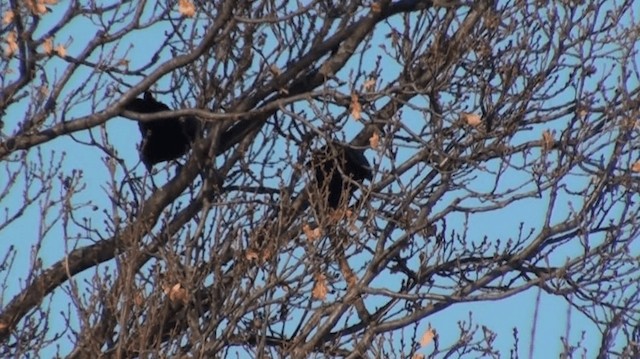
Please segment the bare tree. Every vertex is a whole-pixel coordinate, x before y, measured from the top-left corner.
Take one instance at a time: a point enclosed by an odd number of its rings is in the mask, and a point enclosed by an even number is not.
[[[455,340],[446,340],[437,326],[424,330],[431,317],[469,303],[499,302],[537,290],[537,297],[561,298],[573,312],[588,319],[601,340],[589,357],[638,357],[640,302],[638,250],[640,187],[640,26],[636,1],[454,1],[382,0],[375,2],[314,0],[307,2],[237,0],[115,3],[1,0],[3,55],[0,64],[0,206],[1,281],[0,357],[59,355],[74,357],[349,357],[506,357],[534,357],[542,304],[528,321],[506,333],[498,324],[461,320]],[[202,123],[186,156],[144,168],[137,152],[141,139],[136,122],[195,117]],[[319,149],[343,148],[362,169],[357,176],[346,160],[326,169],[346,193],[327,204],[328,189],[317,183],[324,173],[310,161]],[[564,358],[586,353],[585,343],[569,340],[576,329],[567,318],[564,335],[548,345]],[[167,105],[165,111],[141,113],[129,105],[146,91]],[[496,336],[510,338],[511,348],[496,347]],[[519,344],[524,332],[533,345]]]

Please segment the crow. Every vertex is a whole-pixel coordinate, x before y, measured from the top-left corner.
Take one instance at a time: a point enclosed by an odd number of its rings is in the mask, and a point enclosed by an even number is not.
[[[200,126],[199,121],[193,117],[181,118],[175,117],[150,121],[139,121],[138,123],[142,138],[140,148],[140,158],[149,172],[154,164],[176,159],[188,152]],[[167,105],[154,99],[150,92],[145,92],[142,99],[137,98],[125,106],[125,110],[146,114],[172,110]]]
[[[353,193],[357,190],[358,186],[355,182],[362,184],[365,179],[371,180],[373,178],[371,168],[368,161],[364,155],[363,150],[357,150],[347,146],[335,143],[330,143],[314,153],[310,162],[308,163],[315,172],[315,176],[316,186],[323,199],[326,198],[327,204],[333,209],[347,205]]]

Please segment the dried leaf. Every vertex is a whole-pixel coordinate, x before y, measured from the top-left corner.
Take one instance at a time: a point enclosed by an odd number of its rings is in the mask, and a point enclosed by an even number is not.
[[[633,172],[640,173],[640,160],[637,160],[631,167],[631,169]]]
[[[185,288],[182,288],[180,283],[178,283],[169,289],[169,291],[168,295],[171,302],[176,303],[180,303],[184,305],[186,305],[188,301],[188,299],[187,292]]]
[[[67,51],[62,44],[60,44],[56,46],[55,49],[56,54],[61,57],[65,57],[67,55]]]
[[[245,253],[245,258],[250,261],[253,261],[258,259],[259,257],[258,253],[256,250],[252,249],[248,249]]]
[[[372,11],[378,13],[380,13],[382,10],[382,8],[379,2],[374,2],[371,7]]]
[[[361,118],[361,113],[362,109],[360,104],[359,101],[358,96],[355,92],[351,94],[351,105],[350,103],[351,114],[356,120],[360,120]]]
[[[412,359],[424,359],[425,357],[425,355],[421,353],[415,353],[412,357]]]
[[[435,330],[433,329],[429,326],[429,327],[422,336],[420,342],[421,347],[425,347],[430,344],[433,340],[436,334]]]
[[[577,114],[578,118],[582,120],[585,119],[588,113],[585,109],[581,109],[577,111]]]
[[[314,299],[325,300],[328,291],[327,290],[327,286],[326,277],[323,273],[318,273],[314,275],[315,282],[314,287],[312,291],[312,296]]]
[[[350,268],[348,263],[344,257],[343,257],[338,260],[339,262],[340,269],[344,277],[346,282],[347,282],[348,288],[354,288],[356,287],[358,278],[357,277],[351,268]]]
[[[3,15],[2,21],[3,25],[7,25],[13,22],[14,16],[14,14],[12,10],[7,10]]]
[[[338,209],[333,210],[329,217],[330,221],[335,224],[336,223],[340,221],[344,218],[350,218],[351,215],[352,217],[353,212],[347,208],[336,208]]]
[[[6,329],[7,327],[8,329],[8,325],[6,323],[2,322],[0,322],[0,331],[2,331]]]
[[[178,5],[180,14],[186,17],[193,17],[195,14],[195,7],[193,3],[189,0],[179,0],[179,4]]]
[[[26,7],[31,11],[33,15],[37,15],[38,16],[46,13],[48,10],[45,5],[44,1],[40,0],[26,0],[25,3]]]
[[[374,90],[375,88],[376,82],[376,78],[372,77],[371,76],[363,85],[363,90],[366,92],[370,92]]]
[[[311,229],[311,228],[308,224],[304,224],[303,227],[303,231],[308,241],[314,241],[320,238],[322,234],[320,227],[314,228],[316,229]]]
[[[58,0],[44,0],[43,2],[48,5],[54,5],[58,3]]]
[[[38,93],[40,97],[40,99],[45,99],[49,94],[49,88],[47,87],[48,86],[44,84],[38,87]]]
[[[12,32],[9,32],[5,41],[6,41],[8,46],[6,47],[4,52],[7,57],[11,57],[12,56],[18,51],[17,36],[16,32],[14,31],[10,31]]]
[[[553,147],[555,141],[553,133],[549,130],[548,129],[543,132],[542,137],[542,146],[544,151],[547,151]]]
[[[283,73],[282,72],[282,71],[277,65],[273,64],[269,68],[271,72],[274,76],[278,76]]]
[[[369,139],[369,143],[371,148],[373,149],[377,149],[379,145],[380,139],[380,137],[377,132],[374,132],[370,138]]]
[[[139,307],[142,307],[145,301],[143,294],[141,292],[137,292],[134,297],[134,304]]]
[[[273,253],[272,248],[273,250],[272,246],[269,246],[265,248],[264,247],[261,253],[261,260],[264,262],[268,260],[272,257]]]
[[[120,59],[117,64],[117,66],[121,67],[125,67],[123,68],[127,69],[129,68],[129,60],[124,59]]]
[[[622,127],[625,131],[629,131],[634,129],[636,128],[640,128],[640,121],[637,120],[632,118],[624,118],[622,121]]]
[[[43,45],[44,53],[47,55],[51,55],[53,52],[53,39],[50,37],[44,40]]]
[[[463,113],[465,112],[461,113],[460,118],[469,125],[474,127],[480,125],[482,121],[482,119],[480,115],[469,113]]]

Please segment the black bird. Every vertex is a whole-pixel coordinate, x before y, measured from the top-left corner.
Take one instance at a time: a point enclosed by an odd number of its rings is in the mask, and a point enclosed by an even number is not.
[[[183,118],[174,117],[143,122],[139,121],[138,123],[142,138],[140,149],[140,156],[147,169],[151,171],[152,165],[162,162],[176,159],[188,152],[199,128],[199,121],[193,117]],[[171,110],[167,105],[154,99],[150,92],[145,92],[142,100],[137,98],[125,106],[125,110],[147,114]]]
[[[364,155],[363,150],[357,150],[347,146],[335,143],[332,143],[325,146],[313,154],[309,164],[315,171],[316,186],[323,199],[326,198],[327,203],[330,207],[335,209],[348,204],[349,200],[358,187],[353,181],[361,184],[366,179],[370,180],[373,178],[370,166],[368,161]]]

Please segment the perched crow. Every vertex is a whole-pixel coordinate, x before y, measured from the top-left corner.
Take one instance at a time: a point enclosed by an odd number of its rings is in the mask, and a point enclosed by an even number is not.
[[[352,180],[361,184],[365,179],[372,180],[372,173],[369,163],[364,155],[363,150],[357,150],[350,147],[334,143],[331,143],[313,154],[309,164],[315,171],[316,186],[323,199],[326,198],[329,206],[334,209],[348,204],[349,200],[358,187]]]
[[[173,117],[173,118],[160,119],[149,122],[138,121],[139,127],[142,137],[140,152],[141,160],[149,171],[155,164],[176,159],[188,152],[199,128],[199,121],[193,117],[189,117],[185,119]],[[145,92],[143,99],[137,98],[124,107],[127,110],[147,114],[171,110],[167,105],[154,99],[150,92]]]

